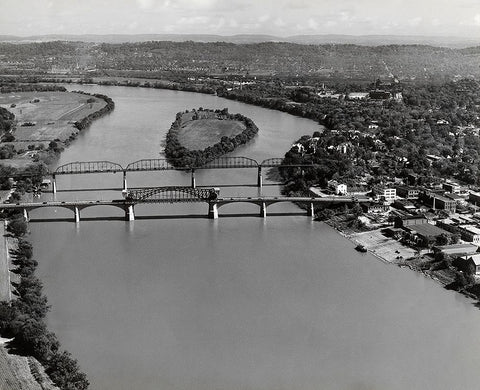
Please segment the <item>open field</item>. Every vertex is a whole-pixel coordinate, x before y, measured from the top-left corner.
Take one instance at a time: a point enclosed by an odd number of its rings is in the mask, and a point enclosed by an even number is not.
[[[14,144],[17,150],[27,148],[29,144],[38,144],[43,143],[47,145],[51,141],[55,139],[59,139],[63,141],[69,138],[71,134],[79,132],[74,126],[74,122],[81,119],[105,106],[106,102],[95,97],[78,93],[66,92],[13,92],[15,93],[0,94],[0,106],[5,108],[14,113],[17,123],[17,127],[14,133],[15,139]],[[21,126],[26,123],[33,124],[33,126]]]
[[[178,133],[178,139],[181,144],[188,149],[193,150],[202,150],[219,142],[223,136],[231,138],[243,132],[246,128],[244,123],[240,121],[232,120],[206,119],[200,119],[196,120],[191,120],[184,123]]]
[[[379,229],[371,231],[359,233],[357,233],[350,236],[353,241],[366,247],[371,253],[384,260],[391,263],[403,263],[404,260],[415,256],[417,252],[413,249],[405,246],[393,239],[385,237]],[[397,258],[401,256],[401,260]]]

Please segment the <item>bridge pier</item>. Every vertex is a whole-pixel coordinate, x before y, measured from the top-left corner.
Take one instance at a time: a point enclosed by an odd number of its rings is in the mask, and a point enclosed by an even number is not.
[[[217,203],[211,202],[209,202],[209,204],[208,217],[211,219],[218,219],[218,208]]]
[[[29,222],[29,215],[27,209],[23,209],[23,216],[26,222]]]
[[[261,189],[262,187],[263,182],[262,175],[262,169],[260,165],[258,168],[257,185],[257,187]]]
[[[196,188],[195,169],[191,169],[191,188]]]
[[[314,204],[312,201],[307,207],[307,215],[311,217],[313,219],[315,217]]]
[[[124,169],[123,174],[123,191],[126,191],[127,189],[127,173]]]
[[[125,211],[126,222],[127,221],[129,221],[130,222],[135,220],[134,209],[134,205],[128,205]]]
[[[57,192],[56,177],[55,175],[52,175],[52,193],[56,195]]]
[[[74,208],[75,223],[77,223],[77,225],[80,221],[80,214],[79,209],[76,205]]]
[[[266,210],[267,206],[266,206],[265,202],[262,202],[260,206],[260,217],[265,218],[267,217],[267,213]]]

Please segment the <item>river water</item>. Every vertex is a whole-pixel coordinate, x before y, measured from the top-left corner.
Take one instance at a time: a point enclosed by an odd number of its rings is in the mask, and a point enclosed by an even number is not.
[[[137,219],[132,224],[122,220],[123,212],[109,206],[82,210],[82,222],[75,226],[71,210],[47,209],[32,211],[31,236],[40,272],[50,304],[49,325],[90,378],[92,390],[163,389],[207,390],[386,389],[472,389],[480,387],[480,312],[468,300],[411,271],[384,264],[372,256],[354,252],[354,245],[323,224],[313,222],[291,204],[273,205],[266,220],[259,218],[257,205],[232,205],[221,207],[219,220],[206,219],[207,205],[198,204],[140,206],[136,208]],[[122,164],[145,158],[161,158],[162,141],[177,111],[194,108],[228,108],[252,118],[260,130],[256,140],[234,153],[260,160],[282,156],[294,139],[320,129],[317,123],[278,112],[195,93],[122,87],[72,86],[68,88],[108,94],[117,103],[113,113],[94,122],[62,155],[58,165],[71,161],[108,160]],[[118,199],[121,184],[121,174],[60,176],[58,199]],[[255,169],[197,171],[197,184],[221,186],[221,194],[257,194]],[[129,186],[189,185],[189,175],[177,172],[130,174]],[[263,193],[278,194],[278,186],[268,182]],[[81,188],[105,188],[103,192],[77,191]]]

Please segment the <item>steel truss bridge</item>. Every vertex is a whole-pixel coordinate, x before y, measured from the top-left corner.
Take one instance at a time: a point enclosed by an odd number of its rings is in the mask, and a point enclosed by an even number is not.
[[[314,217],[314,206],[320,204],[329,205],[336,204],[369,203],[371,199],[358,199],[350,197],[336,197],[332,196],[319,198],[301,197],[268,196],[248,197],[219,197],[219,191],[215,188],[204,188],[200,189],[188,187],[150,187],[152,188],[133,189],[123,192],[125,198],[121,199],[106,200],[58,201],[31,203],[1,204],[0,208],[4,210],[20,210],[28,222],[30,211],[40,208],[52,207],[57,208],[65,208],[73,211],[75,223],[80,223],[80,211],[86,208],[96,206],[113,206],[124,210],[126,221],[133,221],[135,217],[134,209],[136,205],[152,203],[170,203],[203,202],[208,204],[208,218],[217,219],[219,208],[232,203],[251,203],[260,207],[260,216],[264,218],[267,216],[267,207],[273,204],[283,202],[292,202],[306,206],[308,215]]]
[[[155,171],[165,171],[169,170],[186,171],[191,172],[191,187],[196,188],[195,171],[202,169],[233,169],[244,168],[257,169],[257,185],[260,189],[263,183],[262,172],[262,168],[311,168],[316,166],[313,164],[284,164],[282,158],[271,158],[259,162],[253,159],[246,157],[222,157],[200,166],[192,166],[181,168],[174,167],[167,159],[144,159],[129,163],[124,167],[118,163],[107,161],[95,161],[73,162],[67,163],[60,166],[50,173],[53,180],[53,193],[57,192],[56,176],[63,175],[89,174],[102,173],[123,173],[123,189],[127,190],[127,172]]]

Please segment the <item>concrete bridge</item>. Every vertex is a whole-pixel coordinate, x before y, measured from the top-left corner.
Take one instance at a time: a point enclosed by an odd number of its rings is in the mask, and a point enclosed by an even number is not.
[[[26,220],[29,221],[29,213],[34,209],[50,207],[65,208],[73,211],[75,223],[80,223],[82,209],[95,206],[112,206],[122,209],[125,213],[125,219],[132,222],[135,218],[135,205],[150,203],[170,203],[203,202],[208,204],[208,218],[217,219],[219,208],[225,205],[235,203],[251,203],[259,206],[261,217],[265,218],[267,214],[267,207],[273,204],[283,202],[292,202],[306,205],[308,215],[314,217],[314,207],[317,203],[326,205],[370,202],[370,199],[358,199],[350,197],[340,197],[334,196],[318,198],[306,197],[267,196],[247,197],[218,197],[219,193],[218,189],[214,188],[166,187],[154,187],[150,188],[123,190],[124,199],[102,200],[60,201],[52,201],[32,203],[1,204],[0,208],[7,210],[21,210]]]
[[[73,162],[67,163],[60,166],[50,173],[52,177],[52,189],[53,193],[57,193],[57,186],[56,177],[62,175],[92,174],[97,173],[122,173],[123,177],[123,190],[127,190],[127,173],[137,172],[174,170],[190,172],[191,176],[191,187],[196,189],[196,182],[195,173],[197,170],[214,169],[256,169],[257,173],[257,186],[262,189],[263,181],[262,169],[267,168],[299,168],[299,169],[316,167],[314,164],[284,164],[282,158],[272,158],[257,162],[256,160],[246,157],[222,157],[200,166],[192,166],[181,168],[174,167],[167,159],[143,159],[130,163],[125,167],[117,163],[108,161],[95,161]]]

